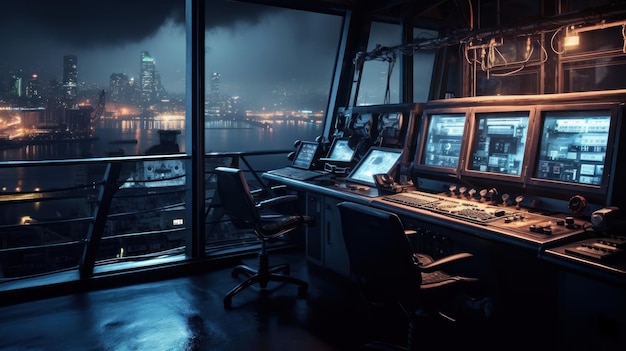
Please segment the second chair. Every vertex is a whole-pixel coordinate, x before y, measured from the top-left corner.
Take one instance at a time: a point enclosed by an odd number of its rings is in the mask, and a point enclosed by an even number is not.
[[[312,218],[296,212],[290,213],[271,210],[278,208],[297,208],[296,203],[298,196],[291,194],[283,195],[260,200],[255,199],[246,180],[244,172],[240,169],[227,167],[216,167],[215,172],[217,179],[217,195],[221,204],[221,208],[235,227],[250,229],[260,238],[261,248],[258,254],[258,267],[255,269],[243,264],[236,266],[232,272],[233,276],[246,275],[247,279],[239,284],[228,293],[224,299],[224,307],[230,308],[233,296],[248,287],[258,283],[261,289],[266,289],[270,281],[289,283],[298,285],[298,296],[305,296],[308,288],[308,283],[295,277],[290,276],[290,267],[286,263],[270,267],[267,246],[267,242],[288,233],[306,224],[312,223]]]
[[[442,269],[456,262],[472,257],[470,253],[459,253],[436,260],[427,255],[415,253],[400,218],[394,213],[364,205],[350,202],[342,202],[338,204],[341,221],[341,226],[349,260],[350,274],[362,295],[369,304],[379,306],[399,306],[409,323],[408,331],[409,335],[407,347],[390,347],[393,349],[414,350],[418,348],[428,350],[429,339],[434,339],[436,319],[431,317],[441,316],[449,317],[442,312],[456,297],[466,294],[478,280],[474,278],[466,277],[445,273]],[[387,349],[379,344],[370,344],[372,349]],[[431,346],[440,346],[438,338]]]

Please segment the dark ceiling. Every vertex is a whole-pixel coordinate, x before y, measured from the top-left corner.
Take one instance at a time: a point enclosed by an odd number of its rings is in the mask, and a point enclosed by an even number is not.
[[[624,18],[626,14],[626,0],[555,0],[551,1],[543,0],[234,0],[243,2],[258,3],[289,8],[334,13],[349,10],[366,14],[381,20],[396,21],[400,19],[411,21],[418,27],[438,30],[444,33],[455,31],[476,31],[537,25],[538,23],[560,25],[560,21],[567,21],[573,18],[580,18],[592,20],[604,19],[614,16]]]

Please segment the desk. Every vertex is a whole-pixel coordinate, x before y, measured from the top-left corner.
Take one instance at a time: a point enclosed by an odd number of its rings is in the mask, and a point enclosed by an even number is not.
[[[624,296],[626,292],[623,287],[615,285],[613,280],[624,283],[626,279],[626,267],[615,267],[573,259],[563,254],[563,247],[579,240],[587,240],[589,233],[584,230],[590,224],[576,218],[571,226],[564,224],[565,215],[548,215],[517,209],[513,206],[505,207],[468,201],[474,207],[490,211],[498,215],[485,223],[475,220],[468,220],[449,212],[460,206],[468,206],[466,199],[409,191],[402,193],[436,197],[438,206],[415,207],[390,200],[400,195],[381,195],[376,189],[352,188],[341,179],[327,176],[310,181],[298,181],[264,173],[263,179],[285,185],[301,192],[306,197],[307,213],[318,219],[317,225],[307,229],[307,257],[308,261],[349,278],[349,268],[346,250],[341,237],[339,216],[336,204],[342,201],[351,201],[398,213],[407,228],[416,230],[417,236],[410,238],[416,250],[437,257],[463,251],[472,253],[475,258],[459,267],[457,273],[478,277],[485,282],[490,295],[495,298],[496,320],[520,332],[531,328],[559,335],[556,347],[563,341],[587,340],[591,345],[596,338],[607,339],[600,321],[583,336],[572,327],[588,326],[589,322],[574,322],[570,317],[575,316],[578,321],[601,320],[613,330],[622,331],[626,328],[623,316],[626,303],[617,300],[616,296]],[[596,313],[594,300],[577,300],[581,295],[581,281],[591,287],[600,288],[618,310],[618,314],[606,314],[608,307]],[[548,225],[552,228],[548,233],[530,230],[531,226],[542,228]],[[620,345],[625,342],[621,337],[606,343]],[[576,267],[586,273],[572,272]]]

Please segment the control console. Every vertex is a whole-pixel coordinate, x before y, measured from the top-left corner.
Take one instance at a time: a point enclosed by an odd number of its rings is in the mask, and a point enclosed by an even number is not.
[[[495,205],[491,202],[486,202],[478,200],[471,200],[443,195],[431,194],[418,191],[410,191],[401,193],[384,196],[382,200],[388,202],[436,213],[452,218],[486,226],[495,232],[520,235],[527,238],[533,238],[540,241],[549,240],[582,233],[585,229],[586,222],[570,217],[564,218],[529,212],[521,209],[517,206]]]
[[[567,246],[564,251],[569,254],[579,257],[586,258],[596,261],[609,262],[626,258],[626,236],[607,236],[607,237],[588,239]]]

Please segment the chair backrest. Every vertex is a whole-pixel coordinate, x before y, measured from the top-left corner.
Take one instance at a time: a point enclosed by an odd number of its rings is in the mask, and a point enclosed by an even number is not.
[[[390,212],[351,202],[342,202],[337,205],[340,213],[342,231],[348,254],[351,274],[356,281],[367,298],[373,301],[387,299],[402,303],[408,299],[415,301],[420,295],[421,274],[415,265],[413,259],[413,249],[406,235],[401,221],[397,215]]]
[[[224,167],[216,167],[215,172],[217,179],[217,192],[226,215],[228,216],[235,226],[244,227],[254,227],[259,220],[259,212],[255,205],[254,199],[252,195],[244,174],[242,170],[236,168]]]

